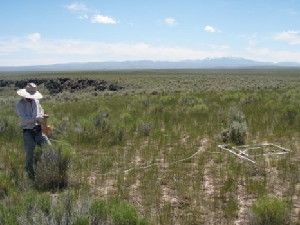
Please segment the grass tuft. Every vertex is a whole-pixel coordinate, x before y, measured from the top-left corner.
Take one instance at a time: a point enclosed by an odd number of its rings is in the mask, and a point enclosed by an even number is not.
[[[252,214],[251,215],[251,225],[284,225],[289,224],[289,208],[286,202],[281,199],[277,198],[273,196],[264,196],[260,198],[253,204],[253,205],[251,209]]]

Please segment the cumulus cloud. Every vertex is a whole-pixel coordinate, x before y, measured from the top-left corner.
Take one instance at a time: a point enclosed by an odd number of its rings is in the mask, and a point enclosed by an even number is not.
[[[217,29],[212,26],[208,25],[207,24],[204,28],[204,31],[211,33],[219,32]]]
[[[88,7],[84,4],[76,2],[75,2],[73,3],[72,3],[66,6],[66,7],[69,11],[76,12],[85,12],[89,11]]]
[[[93,16],[92,15],[91,21],[92,23],[107,24],[115,24],[117,23],[115,19],[111,17],[98,14],[97,14]]]
[[[26,37],[22,38],[3,40],[0,39],[0,66],[23,65],[58,63],[77,62],[104,61],[146,60],[166,60],[171,61],[191,59],[202,59],[208,57],[223,57],[228,56],[227,49],[214,49],[210,48],[204,49],[200,49],[180,47],[155,45],[143,42],[133,43],[125,43],[115,42],[111,43],[94,41],[87,41],[67,39],[68,40],[58,39],[40,39],[38,43],[34,43]],[[26,57],[22,59],[22,53],[25,49],[26,53]]]
[[[77,14],[79,19],[88,21],[92,23],[103,24],[111,24],[109,25],[117,24],[117,22],[113,17],[100,14],[97,10],[89,8],[84,4],[76,2],[74,3],[72,3],[66,6],[66,9]]]
[[[300,44],[300,32],[298,31],[284,31],[286,32],[282,32],[275,35],[274,38],[276,40],[278,40],[286,42],[289,44],[294,45]]]
[[[177,24],[176,23],[176,19],[172,17],[168,17],[164,19],[164,23],[170,26]]]
[[[38,42],[41,38],[41,34],[37,32],[36,33],[32,33],[28,35],[27,36],[28,39],[32,42]]]

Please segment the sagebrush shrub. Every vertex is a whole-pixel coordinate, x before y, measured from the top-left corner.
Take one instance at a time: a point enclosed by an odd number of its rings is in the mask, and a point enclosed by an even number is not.
[[[231,142],[237,145],[242,145],[246,143],[246,138],[248,129],[246,121],[245,116],[242,112],[235,108],[231,108],[230,111],[228,120],[229,126],[229,127],[221,132],[221,137],[224,143],[225,142]]]
[[[150,122],[141,122],[138,126],[138,133],[143,136],[149,136],[152,128],[152,123]]]
[[[229,121],[231,122],[236,121],[240,123],[245,122],[245,117],[244,113],[237,108],[236,107],[232,107],[231,109],[230,107],[229,114]]]
[[[297,108],[291,105],[286,106],[283,110],[283,119],[290,125],[292,125],[295,121],[298,114]]]
[[[202,99],[200,99],[196,97],[192,96],[185,95],[180,97],[178,102],[180,105],[187,106],[193,106],[197,104],[202,102]]]
[[[94,119],[94,124],[96,128],[103,132],[106,132],[110,130],[111,128],[111,126],[108,119],[108,113],[103,112],[96,115],[96,117]]]
[[[65,187],[68,183],[68,170],[70,162],[70,154],[65,152],[60,148],[56,149],[50,146],[45,148],[44,148],[42,152],[40,157],[37,162],[35,176],[35,186],[39,189],[48,190]]]
[[[247,126],[246,122],[231,121],[233,122],[230,125],[229,131],[229,135],[230,141],[238,145],[242,145],[245,144],[246,140],[247,130]]]

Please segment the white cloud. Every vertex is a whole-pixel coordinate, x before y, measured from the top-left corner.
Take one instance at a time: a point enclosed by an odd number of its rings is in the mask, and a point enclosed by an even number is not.
[[[164,23],[171,26],[176,24],[176,19],[172,17],[168,17],[164,19]]]
[[[117,23],[115,19],[111,17],[98,14],[97,14],[93,16],[92,15],[91,21],[92,23],[107,24],[115,24]]]
[[[267,48],[253,47],[248,47],[245,52],[243,57],[261,61],[281,62],[299,62],[300,64],[300,52],[296,51],[286,50],[275,50]]]
[[[219,32],[217,29],[209,25],[207,25],[204,27],[204,31],[211,33]]]
[[[32,42],[36,42],[35,43],[39,41],[41,38],[41,34],[36,32],[37,33],[32,33],[28,35],[27,34],[27,38]]]
[[[300,44],[300,32],[298,31],[285,31],[287,32],[282,32],[275,35],[274,38],[276,40],[278,40],[286,42],[289,44],[294,45]]]
[[[250,44],[247,49],[242,49],[238,51],[225,44],[223,45],[217,45],[211,44],[204,48],[191,48],[177,46],[157,45],[141,42],[134,43],[122,42],[112,42],[90,41],[67,39],[53,39],[41,38],[42,34],[34,33],[23,37],[8,38],[4,39],[0,37],[0,66],[9,66],[41,64],[48,64],[74,62],[107,61],[142,60],[167,60],[169,61],[201,59],[208,57],[212,58],[217,57],[237,56],[262,61],[271,61],[275,62],[284,61],[291,61],[300,62],[300,51],[294,50],[276,50],[268,48],[259,47],[254,44]]]
[[[77,14],[78,14],[78,18],[81,20],[86,20],[92,22],[90,23],[107,24],[117,24],[117,22],[113,17],[102,15],[98,13],[98,10],[91,9],[86,6],[86,5],[81,3],[75,2],[76,3],[72,3],[66,6],[66,9]]]
[[[85,12],[89,11],[89,10],[86,5],[85,5],[81,3],[76,2],[72,3],[66,6],[66,7],[69,11],[76,12]]]
[[[0,40],[0,66],[44,64],[74,62],[105,61],[141,60],[165,60],[172,61],[190,59],[202,59],[208,57],[224,57],[229,55],[226,49],[214,49],[210,48],[204,49],[198,49],[181,47],[167,46],[159,46],[141,42],[135,43],[112,43],[92,41],[73,40],[67,39],[68,40],[57,39],[51,40],[43,38],[38,43],[34,43],[27,38],[16,38],[18,39],[4,40]],[[24,49],[26,52],[26,57],[23,56]]]

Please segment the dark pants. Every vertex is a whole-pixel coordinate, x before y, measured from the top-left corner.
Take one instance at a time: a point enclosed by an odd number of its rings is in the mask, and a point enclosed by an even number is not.
[[[34,179],[34,174],[35,176],[33,164],[34,162],[34,150],[36,146],[37,145],[41,146],[45,144],[50,144],[49,140],[48,139],[42,132],[40,128],[36,129],[37,128],[33,129],[24,129],[23,132],[24,148],[26,155],[26,160],[25,165],[26,171],[28,174],[29,178]]]

